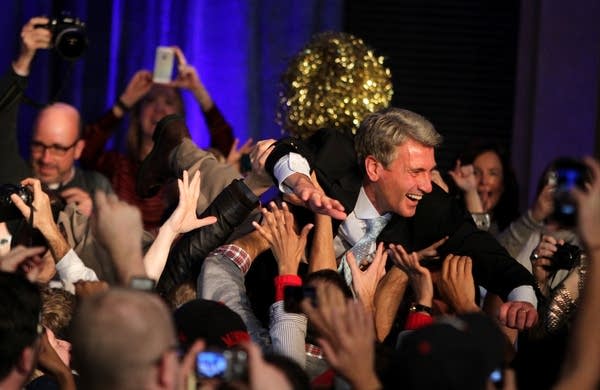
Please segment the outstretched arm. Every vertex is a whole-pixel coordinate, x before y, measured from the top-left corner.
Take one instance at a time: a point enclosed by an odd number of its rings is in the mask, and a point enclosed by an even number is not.
[[[149,277],[153,279],[158,280],[165,266],[171,245],[179,235],[195,229],[215,223],[217,219],[213,216],[198,218],[196,215],[196,204],[200,190],[200,173],[198,170],[190,182],[187,170],[183,174],[183,179],[178,179],[179,197],[179,203],[177,207],[164,224],[162,225],[156,238],[144,256],[144,266]]]

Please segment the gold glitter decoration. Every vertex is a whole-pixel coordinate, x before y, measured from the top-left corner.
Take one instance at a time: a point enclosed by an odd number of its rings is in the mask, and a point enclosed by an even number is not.
[[[364,116],[368,113],[383,109],[389,105],[393,92],[390,70],[383,65],[384,58],[375,56],[372,50],[365,45],[362,40],[346,33],[334,32],[324,32],[316,35],[290,62],[282,77],[281,89],[279,93],[279,107],[276,120],[283,129],[292,135],[306,138],[320,128],[334,128],[354,134]]]

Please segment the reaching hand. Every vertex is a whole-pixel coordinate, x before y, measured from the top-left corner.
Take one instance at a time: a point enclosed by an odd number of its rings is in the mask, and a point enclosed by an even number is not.
[[[247,175],[243,182],[259,197],[265,191],[273,185],[273,181],[271,177],[265,169],[265,164],[268,157],[272,151],[276,141],[272,139],[265,139],[257,142],[250,152],[250,158],[252,166],[252,170]]]
[[[384,251],[384,243],[379,243],[373,260],[366,270],[361,271],[356,263],[356,259],[351,251],[347,251],[347,262],[352,274],[352,281],[353,289],[360,301],[368,312],[374,312],[374,298],[377,287],[380,281],[386,273],[385,268],[386,261],[388,256],[386,251]]]
[[[95,197],[96,211],[92,224],[98,240],[109,252],[123,284],[127,285],[131,276],[142,276],[146,274],[142,261],[142,250],[141,246],[143,231],[141,214],[138,208],[118,199],[115,194],[107,194],[98,190]]]
[[[109,289],[108,283],[104,281],[78,281],[74,283],[75,291],[75,295],[79,298],[83,298],[87,297],[92,296],[105,291]]]
[[[187,89],[193,92],[205,90],[205,88],[199,77],[195,68],[187,63],[187,60],[182,50],[178,46],[173,46],[174,52],[178,62],[178,73],[176,77],[172,82],[168,84],[169,86]]]
[[[133,76],[130,80],[124,92],[120,97],[121,101],[127,106],[131,108],[143,97],[149,92],[153,85],[152,76],[151,72],[147,70],[138,70]]]
[[[90,217],[93,211],[93,202],[91,197],[89,193],[80,188],[76,187],[72,187],[61,191],[60,196],[65,200],[67,204],[75,204],[79,212],[85,216]]]
[[[554,209],[554,205],[553,192],[555,188],[555,185],[547,184],[543,188],[539,195],[537,197],[532,209],[532,216],[535,221],[541,223],[553,213]]]
[[[475,304],[475,285],[472,273],[472,261],[470,257],[449,254],[443,262],[441,277],[437,283],[438,290],[444,302],[450,305],[456,313],[462,314],[463,313],[479,311],[479,307]]]
[[[510,301],[501,305],[498,318],[502,324],[510,328],[517,329],[521,331],[533,327],[538,319],[538,313],[535,307],[530,302],[514,301]]]
[[[360,302],[349,300],[340,302],[341,294],[336,294],[332,291],[335,287],[322,284],[317,287],[317,297],[318,307],[313,307],[309,299],[304,299],[301,305],[303,310],[320,335],[318,341],[324,352],[327,362],[339,373],[350,382],[353,388],[360,389],[376,388],[380,387],[374,368],[375,354],[375,333],[372,315],[366,312]],[[339,297],[336,301],[335,296]]]
[[[592,178],[591,182],[587,187],[585,191],[575,188],[573,191],[573,196],[577,203],[578,207],[578,228],[583,243],[588,251],[600,250],[600,163],[592,158],[586,158],[584,163],[589,167],[592,174]]]
[[[285,181],[293,190],[294,194],[303,202],[306,207],[317,213],[328,215],[335,219],[344,220],[347,216],[341,203],[337,200],[326,195],[323,190],[315,186],[311,180],[306,176],[299,173],[295,173],[288,177]]]
[[[197,202],[200,192],[200,184],[201,178],[199,170],[195,173],[191,181],[189,181],[189,175],[187,170],[183,171],[183,180],[178,178],[179,198],[179,202],[177,207],[167,220],[163,226],[171,230],[175,234],[181,234],[215,223],[218,219],[213,216],[198,219],[196,212]]]
[[[238,150],[239,140],[240,139],[236,138],[235,139],[231,147],[226,159],[226,163],[233,166],[241,173],[241,161],[242,155],[247,154],[249,155],[253,148],[253,139],[249,138]]]
[[[448,236],[447,236],[432,244],[428,247],[421,250],[417,251],[417,255],[418,255],[420,261],[424,259],[435,258],[439,257],[439,255],[437,251],[437,249],[441,246],[448,240]]]
[[[15,272],[20,269],[29,281],[35,282],[44,269],[44,261],[42,256],[47,249],[44,247],[26,247],[19,245],[10,250],[6,255],[0,257],[0,271],[7,272]]]
[[[299,265],[305,250],[308,232],[312,229],[313,225],[309,224],[303,227],[299,235],[295,233],[294,219],[293,215],[289,210],[285,202],[282,203],[282,209],[279,209],[275,203],[271,201],[270,206],[270,212],[263,208],[262,211],[263,217],[262,226],[253,221],[253,225],[270,245],[279,267],[279,275],[296,275],[298,270]]]
[[[427,268],[420,265],[420,257],[417,252],[407,253],[401,244],[390,244],[389,247],[392,257],[391,257],[395,264],[397,266],[408,275],[411,286],[415,294],[415,299],[416,303],[431,307],[433,299],[433,284],[430,272]]]

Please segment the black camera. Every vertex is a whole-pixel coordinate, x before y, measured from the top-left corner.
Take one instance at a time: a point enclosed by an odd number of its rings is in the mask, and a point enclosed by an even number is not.
[[[575,267],[580,261],[582,250],[578,246],[566,243],[558,246],[556,251],[551,259],[552,264],[551,268],[553,271],[562,269],[569,270]]]
[[[17,194],[27,205],[31,205],[33,201],[33,194],[30,188],[21,185],[7,184],[2,184],[0,187],[0,222],[24,218],[21,212],[12,201],[10,195]]]
[[[585,184],[590,179],[590,173],[588,167],[580,161],[568,158],[557,161],[554,171],[556,186],[554,193],[554,211],[552,217],[555,221],[559,223],[564,227],[571,227],[576,225],[577,210],[576,203],[571,194],[571,190],[576,187],[584,190]]]
[[[227,382],[238,380],[246,381],[248,373],[248,357],[246,351],[239,349],[228,349],[226,350],[206,350],[197,354],[196,359],[196,374],[199,379],[203,379],[218,378]]]
[[[88,42],[86,32],[85,23],[77,19],[64,14],[59,17],[51,19],[48,24],[38,24],[34,28],[47,28],[52,34],[52,46],[61,57],[67,60],[75,60],[81,57],[88,46]]]
[[[317,300],[316,289],[312,286],[306,286],[285,286],[284,291],[284,311],[291,313],[301,313],[302,311],[300,305],[303,299],[308,298],[310,299],[313,306],[317,306]]]

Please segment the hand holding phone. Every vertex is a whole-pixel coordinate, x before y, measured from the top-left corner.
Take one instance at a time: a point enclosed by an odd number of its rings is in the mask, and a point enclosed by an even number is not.
[[[175,52],[174,48],[165,46],[158,46],[156,49],[155,62],[153,76],[153,81],[156,83],[170,83],[172,79],[175,57]]]

